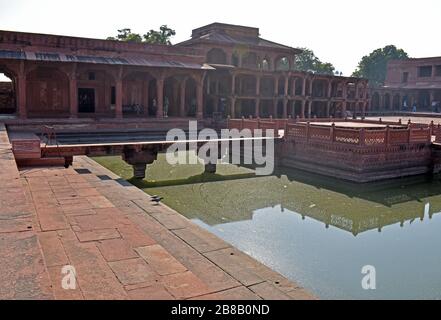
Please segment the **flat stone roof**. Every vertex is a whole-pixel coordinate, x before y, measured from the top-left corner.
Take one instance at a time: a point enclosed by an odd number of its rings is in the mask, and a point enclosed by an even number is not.
[[[346,128],[350,129],[351,128],[356,129],[360,128],[373,129],[385,129],[387,126],[387,124],[382,124],[366,123],[356,122],[346,121],[344,122],[310,122],[311,125],[319,126],[323,126],[330,127],[334,123],[336,128],[337,127],[342,128]],[[407,126],[403,125],[389,125],[389,127],[398,128],[404,128]]]

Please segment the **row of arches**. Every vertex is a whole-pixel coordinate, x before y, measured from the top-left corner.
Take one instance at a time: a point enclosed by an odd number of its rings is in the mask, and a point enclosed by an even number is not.
[[[268,55],[261,56],[254,52],[248,51],[242,53],[237,51],[233,52],[230,57],[226,51],[220,48],[212,48],[207,53],[206,60],[208,64],[231,65],[242,68],[246,68],[255,70],[276,71],[289,71],[294,67],[293,63],[288,56],[281,55],[273,59]]]
[[[37,66],[26,73],[26,83],[25,87],[26,97],[26,114],[30,117],[66,117],[74,113],[79,115],[107,117],[115,117],[118,91],[118,82],[115,72],[98,68],[79,68],[73,73],[62,68],[46,66]],[[129,71],[121,77],[122,112],[124,116],[184,116],[194,117],[197,113],[197,79],[191,74],[185,74],[177,73],[160,78],[147,71]],[[0,66],[0,114],[12,114],[17,112],[17,94],[19,90],[14,72]],[[76,110],[72,110],[73,104]]]
[[[333,102],[317,101],[315,100],[309,101],[293,99],[286,100],[280,99],[263,99],[259,100],[251,99],[236,99],[231,107],[231,111],[230,115],[235,118],[246,117],[244,118],[252,117],[269,118],[267,117],[282,118],[290,117],[309,118],[316,118],[342,117],[347,116],[348,112],[352,114],[364,114],[366,105],[364,102],[356,102],[348,103],[339,101]]]
[[[258,76],[251,74],[245,74],[225,75],[220,76],[208,77],[206,86],[208,94],[214,93],[220,95],[234,95],[244,97],[260,96],[261,97],[288,96],[308,96],[316,98],[336,98],[361,99],[365,99],[367,95],[367,84],[363,83],[348,83],[345,81],[334,81],[327,79],[306,79],[303,77],[279,75],[281,76]]]

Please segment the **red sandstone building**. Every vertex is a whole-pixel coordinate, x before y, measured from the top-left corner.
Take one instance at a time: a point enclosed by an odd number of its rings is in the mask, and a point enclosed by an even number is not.
[[[0,31],[0,72],[12,79],[11,83],[0,83],[0,114],[12,114],[21,120],[35,118],[181,118],[210,118],[215,115],[238,117],[242,116],[279,117],[312,117],[343,116],[348,111],[363,113],[368,106],[368,91],[367,80],[358,78],[329,76],[295,71],[295,56],[302,51],[260,38],[259,29],[255,28],[215,23],[194,30],[190,40],[171,46],[142,44],[52,35]]]
[[[406,105],[409,112],[415,103],[418,111],[432,111],[432,103],[437,103],[441,101],[441,57],[434,57],[432,58],[422,58],[402,60],[393,60],[388,63],[386,80],[384,86],[380,88],[376,88],[371,91],[371,110],[403,110]]]

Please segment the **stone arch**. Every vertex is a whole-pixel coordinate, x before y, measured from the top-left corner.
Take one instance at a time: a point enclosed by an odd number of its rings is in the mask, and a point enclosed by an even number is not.
[[[189,117],[195,117],[197,114],[197,82],[195,78],[193,77],[189,77],[184,81],[186,81],[185,86],[185,102],[184,107],[185,115]]]
[[[179,116],[180,96],[180,83],[177,77],[173,76],[168,76],[170,77],[165,78],[164,82],[163,93],[163,107],[164,117],[169,117],[167,116],[174,117]]]
[[[239,54],[237,52],[233,52],[231,57],[231,61],[232,65],[233,65],[237,67],[241,66],[240,65],[240,63]]]
[[[8,68],[4,66],[0,65],[0,114],[13,114],[17,112],[17,93],[16,76],[14,72]]]
[[[391,107],[391,95],[389,93],[385,93],[384,96],[383,108],[386,109],[390,109]]]
[[[156,98],[156,84],[154,87],[154,92],[150,91],[151,82],[156,83],[156,78],[150,73],[146,71],[134,71],[126,74],[123,78],[123,97],[122,101],[123,107],[123,112],[124,116],[145,116],[150,115],[152,100]]]
[[[284,56],[279,56],[275,61],[275,67],[276,71],[289,71],[291,68],[290,61],[288,57]]]
[[[265,71],[267,71],[271,70],[271,61],[269,57],[267,56],[265,56],[261,61],[261,69]]]
[[[380,109],[380,96],[378,92],[376,91],[372,94],[371,103],[371,110],[376,110]]]
[[[255,95],[256,91],[256,77],[253,75],[243,74],[238,76],[237,75],[235,85],[236,83],[236,88],[235,92],[239,95],[246,96],[251,96]]]
[[[400,94],[396,93],[393,97],[393,99],[392,106],[394,110],[399,110],[401,107],[401,99]]]
[[[224,50],[223,50],[219,48],[213,48],[209,50],[207,54],[207,63],[218,64],[227,64],[227,56]]]
[[[26,92],[27,100],[27,109],[29,116],[60,117],[67,116],[69,113],[69,80],[67,74],[61,71],[60,69],[52,67],[38,67],[27,74],[27,88]]]
[[[254,52],[246,52],[242,57],[242,67],[247,68],[253,69],[257,69],[258,67],[258,58],[256,53]]]
[[[114,75],[104,70],[91,67],[84,67],[77,70],[77,87],[78,111],[79,115],[83,114],[94,113],[104,117],[112,117],[115,109],[116,101],[116,89],[115,87],[116,83]]]

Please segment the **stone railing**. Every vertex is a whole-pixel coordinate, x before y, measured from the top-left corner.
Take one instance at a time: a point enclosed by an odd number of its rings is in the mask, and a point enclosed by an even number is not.
[[[389,146],[416,144],[428,144],[431,142],[432,130],[429,126],[416,128],[409,126],[402,128],[387,127],[383,129],[355,128],[337,128],[334,122],[331,126],[313,125],[309,123],[295,123],[293,124],[287,124],[287,129],[285,137],[289,141],[324,142],[350,145],[354,145],[370,147]]]
[[[290,118],[286,119],[260,118],[250,118],[232,119],[228,118],[228,128],[241,130],[246,129],[255,130],[255,129],[270,130],[274,130],[275,133],[283,129],[285,138],[289,141],[295,141],[328,142],[349,145],[358,145],[371,147],[386,146],[392,146],[412,144],[423,144],[431,142],[432,135],[436,136],[436,141],[441,143],[441,125],[417,123],[408,122],[403,124],[401,120],[396,122],[379,120],[353,119],[341,119],[325,118],[309,119],[315,124],[298,119]],[[344,122],[375,124],[386,126],[383,128],[346,128],[338,127],[338,124]]]

